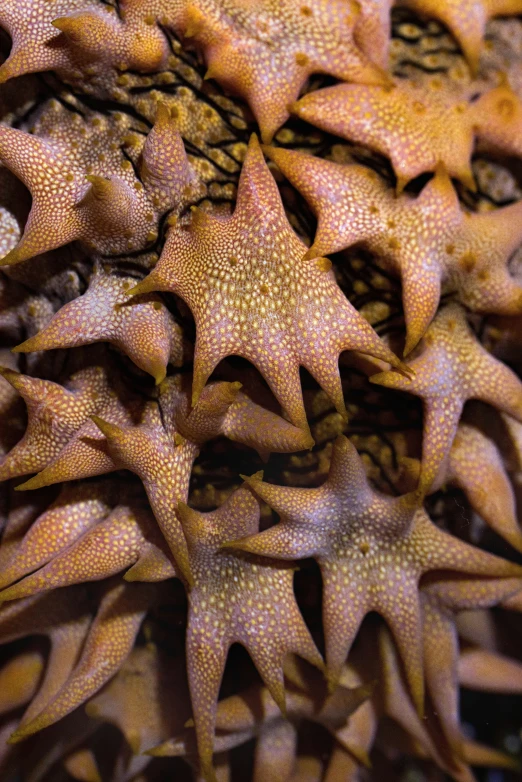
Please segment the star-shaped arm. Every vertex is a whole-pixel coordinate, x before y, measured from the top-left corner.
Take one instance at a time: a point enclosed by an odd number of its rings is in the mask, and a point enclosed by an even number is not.
[[[445,472],[452,444],[464,404],[469,399],[480,399],[522,421],[522,384],[513,372],[484,349],[468,327],[464,311],[457,305],[449,305],[440,311],[428,330],[420,354],[410,362],[410,367],[416,373],[410,379],[393,372],[381,373],[372,377],[370,381],[389,388],[409,391],[422,398],[424,410],[422,464],[419,487],[422,492],[427,492],[433,484],[440,481]]]
[[[381,84],[386,82],[386,76],[357,46],[353,37],[355,24],[360,21],[358,4],[341,0],[310,0],[309,5],[300,7],[290,0],[267,0],[248,6],[235,0],[224,0],[218,4],[206,1],[197,3],[187,14],[191,36],[204,51],[208,67],[207,78],[214,78],[228,89],[238,94],[247,101],[259,124],[263,141],[268,142],[288,117],[288,105],[295,100],[309,75],[313,73],[327,73],[340,79],[365,83]]]
[[[111,509],[111,502],[115,496],[114,486],[110,483],[97,481],[91,484],[73,484],[64,486],[55,502],[33,522],[12,554],[1,570],[0,581],[0,589],[4,588],[40,567],[77,540],[81,535],[108,515]]]
[[[229,647],[237,641],[247,649],[276,703],[284,710],[285,701],[282,664],[286,655],[293,651],[321,668],[322,661],[298,608],[293,591],[293,569],[228,553],[223,547],[228,540],[243,536],[256,530],[259,522],[259,505],[249,490],[245,486],[235,492],[223,506],[211,513],[201,514],[181,504],[179,511],[188,544],[193,582],[189,595],[189,614],[187,634],[187,654],[189,682],[200,758],[204,774],[210,778],[217,697]]]
[[[132,278],[106,274],[99,268],[92,278],[85,294],[63,306],[42,331],[15,348],[13,352],[27,352],[80,346],[100,341],[111,342],[130,357],[137,366],[154,377],[157,384],[164,379],[168,362],[181,363],[183,350],[181,331],[159,297],[152,294],[128,300],[128,291],[136,281]]]
[[[257,140],[252,136],[241,174],[235,213],[229,218],[213,217],[199,210],[189,227],[171,230],[159,262],[151,274],[132,290],[133,294],[161,290],[172,291],[184,298],[194,314],[196,327],[193,391],[193,405],[197,401],[209,376],[221,359],[236,354],[248,359],[261,371],[293,424],[308,432],[299,375],[299,365],[305,366],[334,401],[339,412],[346,413],[338,369],[338,356],[344,350],[356,350],[386,361],[399,368],[404,367],[343,295],[335,280],[330,262],[323,259],[303,261],[306,249],[288,223],[277,186],[265,162]]]
[[[498,87],[483,94],[473,105],[473,116],[482,148],[498,153],[518,157],[522,154],[522,142],[520,136],[522,125],[522,101],[506,82]]]
[[[0,669],[0,715],[2,716],[24,705],[31,700],[37,690],[44,667],[44,660],[41,653],[36,650],[28,650],[14,655],[4,663]]]
[[[135,564],[148,542],[161,546],[161,538],[154,517],[144,508],[135,503],[118,506],[105,518],[86,531],[66,549],[55,556],[44,567],[0,592],[0,600],[5,601],[29,596],[46,590],[92,581],[97,581],[108,578]]]
[[[28,424],[24,436],[5,457],[0,466],[0,480],[20,476],[43,469],[49,462],[55,458],[74,435],[88,417],[107,401],[110,391],[104,370],[100,367],[89,367],[73,375],[65,388],[56,383],[19,374],[10,370],[2,369],[1,374],[20,394],[26,403],[28,412]]]
[[[502,694],[522,694],[522,664],[516,660],[490,650],[471,647],[467,647],[461,652],[458,662],[458,673],[460,685],[469,689]]]
[[[493,530],[520,552],[522,549],[522,531],[517,520],[515,496],[500,453],[494,442],[484,435],[478,427],[460,423],[450,453],[447,480],[462,489],[466,494],[471,505]]]
[[[10,741],[18,741],[56,722],[69,713],[99,690],[119,669],[131,650],[144,617],[152,600],[155,596],[155,587],[148,585],[119,584],[110,587],[102,599],[96,617],[91,626],[80,657],[77,664],[68,678],[53,698],[40,713],[13,734]]]
[[[179,501],[187,499],[190,475],[194,461],[199,452],[198,446],[183,439],[181,443],[175,444],[173,437],[165,431],[158,410],[147,423],[136,426],[121,427],[95,416],[93,420],[107,440],[109,452],[120,467],[131,470],[139,476],[143,483],[156,519],[183,576],[189,581],[191,579],[186,542],[177,514],[177,505]]]

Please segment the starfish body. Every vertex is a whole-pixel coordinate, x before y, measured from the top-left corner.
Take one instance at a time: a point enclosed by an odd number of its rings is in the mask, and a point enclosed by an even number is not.
[[[270,693],[280,708],[285,709],[283,673],[283,660],[289,652],[297,653],[321,669],[322,661],[299,611],[293,592],[293,569],[254,559],[236,557],[222,548],[227,541],[257,531],[259,522],[259,504],[247,487],[236,491],[225,504],[212,513],[202,514],[182,504],[179,511],[188,544],[193,582],[189,592],[189,614],[187,632],[187,667],[199,753],[204,774],[212,779],[211,766],[217,697],[229,647],[236,642],[241,643],[249,652]]]
[[[189,228],[169,232],[166,246],[154,271],[131,292],[138,293],[160,290],[176,292],[189,304],[196,321],[196,344],[194,364],[193,404],[197,401],[207,379],[221,359],[236,354],[250,360],[262,373],[293,424],[308,431],[299,376],[299,365],[305,366],[329,394],[341,412],[345,412],[338,367],[338,356],[344,350],[358,350],[399,366],[398,360],[345,298],[335,281],[330,262],[323,259],[303,260],[306,248],[289,226],[276,184],[265,163],[256,138],[252,137],[240,177],[237,205],[233,216],[224,219],[197,212]]]
[[[425,492],[442,480],[446,470],[450,452],[464,404],[468,399],[479,399],[522,421],[522,385],[514,373],[503,364],[491,356],[480,344],[468,326],[464,311],[456,303],[443,308],[429,327],[418,355],[409,363],[416,375],[411,379],[405,380],[396,373],[381,373],[371,377],[371,382],[391,388],[410,391],[422,398],[424,410],[422,460],[419,490]]]
[[[241,550],[276,558],[299,559],[312,556],[318,561],[323,577],[323,612],[326,641],[326,658],[330,679],[336,681],[363,618],[373,610],[382,615],[392,630],[406,669],[409,685],[418,708],[422,711],[423,687],[419,594],[418,582],[421,576],[432,570],[445,569],[461,572],[516,576],[520,571],[516,565],[486,554],[439,530],[430,520],[424,510],[417,508],[418,499],[415,495],[393,498],[378,494],[369,486],[360,457],[348,439],[340,436],[335,443],[328,480],[319,489],[296,489],[265,484],[257,478],[249,479],[249,484],[257,494],[282,516],[281,523],[259,534],[236,543]]]
[[[438,167],[434,177],[415,199],[406,194],[397,199],[375,172],[358,165],[342,165],[281,148],[266,148],[266,152],[289,180],[307,199],[318,218],[318,228],[314,242],[308,253],[309,258],[340,251],[358,243],[379,256],[389,269],[401,276],[407,331],[405,353],[409,353],[422,337],[438,309],[441,286],[456,291],[460,301],[474,311],[517,314],[522,306],[522,289],[508,272],[507,263],[522,240],[522,231],[512,227],[522,225],[522,203],[515,204],[486,214],[470,214],[463,211],[444,167]]]

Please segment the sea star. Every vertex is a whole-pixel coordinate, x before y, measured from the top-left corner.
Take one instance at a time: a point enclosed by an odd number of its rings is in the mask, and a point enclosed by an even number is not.
[[[241,173],[236,209],[230,218],[217,218],[197,210],[188,229],[179,228],[169,232],[166,245],[155,270],[130,292],[141,293],[159,290],[175,292],[187,302],[196,319],[196,343],[194,363],[193,404],[197,402],[206,381],[221,359],[236,353],[248,359],[260,370],[292,422],[308,432],[299,375],[299,365],[305,366],[332,398],[338,410],[346,414],[338,369],[338,356],[344,350],[356,350],[384,360],[397,367],[402,365],[344,296],[335,281],[330,262],[324,259],[302,260],[307,249],[289,226],[277,187],[265,162],[256,137],[252,136]]]
[[[213,743],[217,698],[229,648],[235,642],[241,643],[249,652],[267,688],[281,710],[285,711],[285,693],[282,664],[286,655],[292,651],[322,669],[323,663],[298,608],[293,591],[294,568],[278,566],[268,561],[237,556],[222,549],[226,541],[257,532],[259,521],[259,504],[247,487],[241,487],[215,512],[201,514],[180,502],[178,511],[187,541],[193,582],[189,591],[189,613],[187,629],[187,667],[201,767],[206,778],[213,779],[212,765]]]
[[[371,382],[390,388],[408,391],[422,397],[424,410],[422,460],[419,489],[423,494],[443,478],[464,404],[468,399],[479,399],[509,414],[522,421],[522,384],[515,374],[505,365],[491,356],[481,345],[469,327],[463,310],[458,304],[450,304],[441,310],[430,326],[421,345],[419,354],[409,363],[416,375],[407,379],[397,373],[385,372],[372,376]]]
[[[407,331],[405,353],[409,353],[422,337],[438,308],[442,282],[451,290],[456,289],[459,300],[473,311],[518,314],[522,307],[522,289],[510,275],[507,266],[510,257],[522,241],[522,210],[522,202],[489,213],[469,214],[461,208],[457,195],[443,166],[439,166],[434,177],[415,199],[406,194],[397,199],[374,171],[360,165],[343,165],[289,150],[267,147],[265,151],[289,180],[306,197],[318,219],[318,227],[314,242],[306,257],[310,258],[342,250],[357,243],[379,256],[392,271],[400,275]]]
[[[423,708],[423,686],[419,594],[419,578],[430,571],[443,569],[458,572],[493,575],[516,576],[522,571],[518,566],[483,552],[438,529],[418,505],[419,498],[415,494],[394,498],[377,493],[368,483],[362,462],[354,447],[347,438],[341,436],[335,441],[328,480],[318,489],[296,489],[263,483],[257,476],[246,480],[255,492],[282,516],[281,523],[265,531],[234,543],[240,550],[281,559],[300,559],[312,556],[318,561],[323,577],[323,620],[325,629],[327,670],[331,681],[337,681],[349,649],[364,617],[371,611],[379,612],[390,626],[404,663],[413,697],[419,711]]]

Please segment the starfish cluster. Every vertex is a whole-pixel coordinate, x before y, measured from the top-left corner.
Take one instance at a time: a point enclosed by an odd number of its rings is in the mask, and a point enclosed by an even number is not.
[[[522,532],[517,513],[522,475],[522,391],[519,326],[522,318],[522,0],[6,0],[0,8],[0,777],[8,781],[156,782],[170,778],[214,782],[376,782],[413,779],[473,782],[475,766],[496,768],[505,782],[518,779],[522,730],[521,702],[489,732],[479,723],[488,695],[475,695],[471,710],[460,689],[515,696],[522,694]]]

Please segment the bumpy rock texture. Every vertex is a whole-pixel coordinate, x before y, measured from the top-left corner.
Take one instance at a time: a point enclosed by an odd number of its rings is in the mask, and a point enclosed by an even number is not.
[[[520,779],[522,712],[522,534],[517,511],[522,480],[522,1],[508,0],[3,0],[0,17],[0,777],[8,782],[159,782],[167,779],[230,782],[362,782],[484,779],[489,767],[505,782]]]

